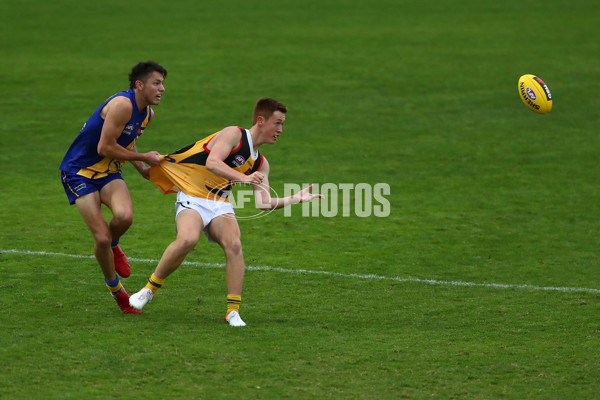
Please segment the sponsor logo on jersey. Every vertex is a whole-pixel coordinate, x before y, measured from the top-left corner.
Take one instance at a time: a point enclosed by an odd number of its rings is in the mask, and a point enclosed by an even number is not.
[[[241,155],[236,155],[233,161],[233,164],[238,167],[242,166],[246,162],[245,158]]]
[[[130,124],[126,125],[124,130],[123,133],[127,135],[129,135],[133,132],[134,128],[134,126],[133,124]]]

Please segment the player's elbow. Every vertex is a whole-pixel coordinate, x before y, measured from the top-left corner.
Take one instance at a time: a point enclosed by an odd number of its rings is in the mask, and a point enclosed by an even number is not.
[[[206,161],[205,166],[208,171],[214,174],[216,174],[217,170],[216,164],[215,160],[214,160],[209,157]]]
[[[97,147],[97,151],[100,156],[106,157],[107,155],[107,150],[106,145],[101,142],[99,142]]]
[[[256,200],[255,202],[256,208],[257,208],[262,211],[270,211],[275,209],[276,207],[271,203],[273,202],[269,201]]]

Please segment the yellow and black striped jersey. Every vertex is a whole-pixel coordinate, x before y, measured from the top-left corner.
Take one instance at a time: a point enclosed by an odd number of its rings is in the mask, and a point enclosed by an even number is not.
[[[206,145],[220,132],[217,132],[207,137],[166,156],[164,161],[150,169],[150,180],[164,193],[175,193],[181,191],[189,195],[210,200],[224,201],[228,202],[228,196],[235,182],[229,180],[216,175],[206,169],[206,161],[210,152]],[[263,158],[259,151],[253,154],[252,138],[248,129],[239,128],[241,133],[241,139],[238,147],[232,151],[224,161],[230,167],[248,176],[258,170],[262,164]]]

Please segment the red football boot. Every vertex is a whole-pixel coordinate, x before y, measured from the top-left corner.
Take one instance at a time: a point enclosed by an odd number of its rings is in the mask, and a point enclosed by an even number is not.
[[[130,264],[126,256],[119,246],[115,246],[117,247],[112,248],[114,256],[114,260],[115,270],[118,275],[123,278],[126,278],[130,276],[131,270]]]
[[[129,296],[127,292],[126,292],[124,288],[122,288],[120,293],[115,296],[114,297],[114,298],[118,304],[121,309],[123,313],[128,314],[130,313],[135,314],[140,314],[143,312],[140,310],[138,310],[129,305]]]

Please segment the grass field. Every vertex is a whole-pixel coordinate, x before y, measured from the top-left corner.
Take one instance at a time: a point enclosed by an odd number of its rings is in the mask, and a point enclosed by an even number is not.
[[[600,399],[600,276],[598,272],[600,240],[600,98],[600,3],[590,0],[533,2],[510,0],[492,3],[472,0],[432,1],[284,1],[160,2],[4,0],[0,5],[0,45],[2,93],[0,100],[0,241],[0,399],[162,398],[169,399]],[[229,125],[250,126],[253,103],[261,96],[276,97],[289,107],[283,134],[276,145],[260,149],[270,161],[272,189],[282,194],[285,184],[388,183],[389,217],[304,217],[299,205],[287,216],[280,210],[262,218],[240,221],[247,266],[241,313],[249,326],[237,330],[223,323],[226,291],[221,249],[203,240],[140,316],[121,314],[108,293],[92,252],[93,241],[76,209],[69,206],[60,183],[58,164],[87,117],[105,98],[127,87],[127,73],[136,62],[155,58],[168,69],[166,91],[153,122],[138,142],[140,150],[170,152]],[[130,292],[141,288],[174,235],[173,195],[164,196],[128,164],[123,171],[133,198],[135,222],[121,242],[134,267],[124,285]],[[554,109],[544,117],[527,110],[517,95],[517,79],[528,72],[544,78],[554,97]],[[243,216],[257,212],[251,208],[238,211]]]

